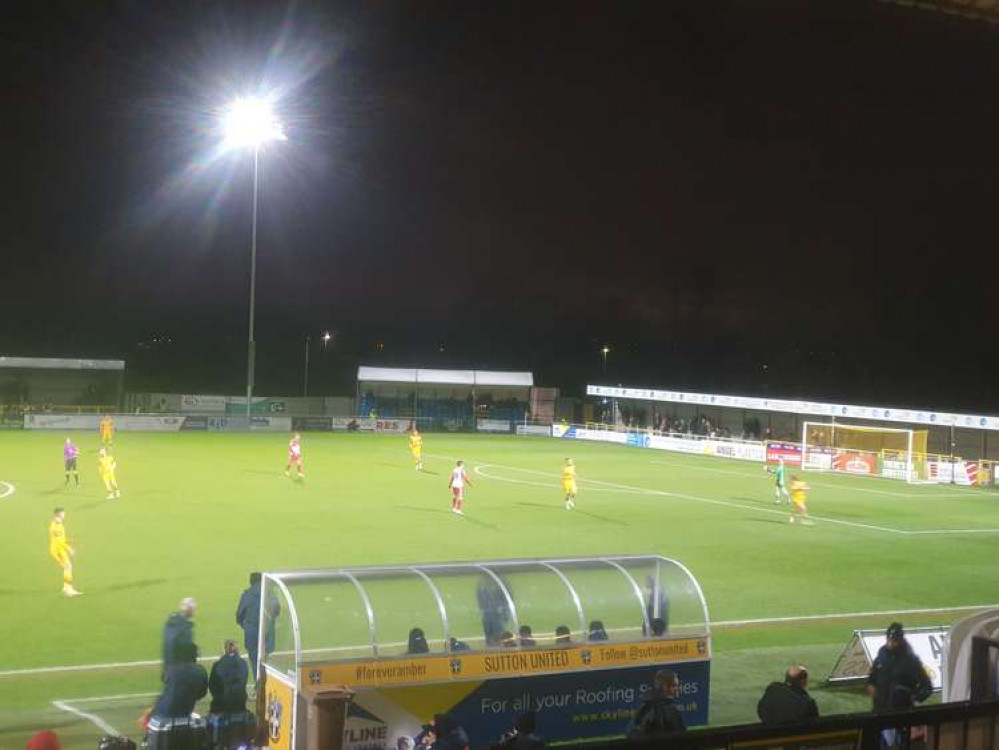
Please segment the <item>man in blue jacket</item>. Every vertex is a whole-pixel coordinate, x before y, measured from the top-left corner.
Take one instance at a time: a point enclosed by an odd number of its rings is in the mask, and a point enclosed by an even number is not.
[[[259,628],[260,624],[259,620],[261,597],[261,574],[257,572],[252,572],[249,579],[249,587],[242,592],[237,608],[235,617],[237,623],[244,632],[244,646],[250,662],[250,668],[255,680],[257,672]]]
[[[161,678],[165,682],[167,673],[171,666],[186,659],[189,652],[193,652],[196,659],[198,650],[193,641],[193,619],[196,609],[196,601],[189,597],[181,601],[179,611],[171,613],[164,626],[163,635],[163,664]]]

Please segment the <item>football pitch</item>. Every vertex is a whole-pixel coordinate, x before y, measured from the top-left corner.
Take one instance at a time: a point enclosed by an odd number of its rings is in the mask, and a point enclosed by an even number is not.
[[[755,721],[755,705],[765,686],[794,662],[809,666],[814,694],[823,715],[868,708],[861,690],[825,688],[822,682],[855,628],[881,628],[897,618],[907,625],[942,625],[999,601],[994,582],[999,579],[999,495],[981,490],[819,474],[808,475],[813,526],[790,525],[786,508],[773,505],[772,481],[759,464],[552,438],[426,434],[424,472],[414,471],[405,436],[311,433],[303,435],[306,478],[300,482],[284,476],[287,436],[280,434],[119,434],[114,447],[122,499],[108,502],[96,473],[97,434],[74,434],[80,449],[81,487],[63,485],[61,432],[0,432],[0,603],[0,750],[22,748],[34,730],[55,727],[67,748],[93,748],[94,737],[114,730],[137,737],[136,719],[159,689],[160,634],[166,617],[186,595],[198,599],[195,638],[204,656],[218,654],[225,638],[243,639],[233,617],[249,571],[355,565],[575,555],[653,553],[677,559],[688,567],[703,587],[712,623],[711,724]],[[72,599],[61,596],[61,572],[47,553],[47,526],[54,506],[66,507],[66,528],[76,547],[76,585],[85,595]],[[456,458],[464,458],[474,485],[466,491],[466,517],[450,513],[447,474]],[[576,459],[579,481],[577,507],[569,512],[562,505],[559,474],[565,456]]]

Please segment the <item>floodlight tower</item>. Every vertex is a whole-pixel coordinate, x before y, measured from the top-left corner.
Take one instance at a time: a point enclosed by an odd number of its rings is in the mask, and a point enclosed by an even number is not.
[[[223,122],[226,149],[253,149],[253,183],[249,305],[247,383],[246,409],[247,429],[251,429],[252,421],[251,415],[255,368],[255,341],[254,337],[257,230],[259,157],[262,146],[271,141],[286,140],[282,125],[274,113],[271,102],[267,98],[253,97],[241,97],[230,102],[224,109]]]

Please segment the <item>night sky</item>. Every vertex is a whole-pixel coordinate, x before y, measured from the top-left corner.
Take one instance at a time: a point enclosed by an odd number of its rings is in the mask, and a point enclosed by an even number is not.
[[[313,348],[312,392],[350,393],[356,364],[533,369],[539,382],[575,395],[588,381],[998,412],[999,394],[992,377],[999,348],[995,204],[999,143],[999,26],[873,2],[736,0],[637,2],[185,2],[61,2],[5,4],[0,19],[3,292],[0,296],[0,354],[125,358],[129,389],[242,393],[245,385],[252,157],[218,153],[217,111],[233,94],[276,89],[289,141],[267,147],[261,158],[257,304],[258,394],[293,395],[300,391],[304,336],[336,332],[326,352]],[[603,374],[599,347],[613,347]]]

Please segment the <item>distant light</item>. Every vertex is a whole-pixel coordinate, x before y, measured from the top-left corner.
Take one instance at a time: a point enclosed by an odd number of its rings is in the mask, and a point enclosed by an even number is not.
[[[601,353],[605,356],[609,353],[611,349],[609,345],[604,345],[601,350]]]
[[[286,140],[282,125],[277,118],[269,101],[258,97],[244,97],[233,100],[226,106],[223,117],[223,122],[226,146],[231,149],[249,147],[257,148],[267,141]]]
[[[322,341],[325,343],[329,342],[332,338],[330,332],[329,333],[328,331],[323,333],[322,337]]]

